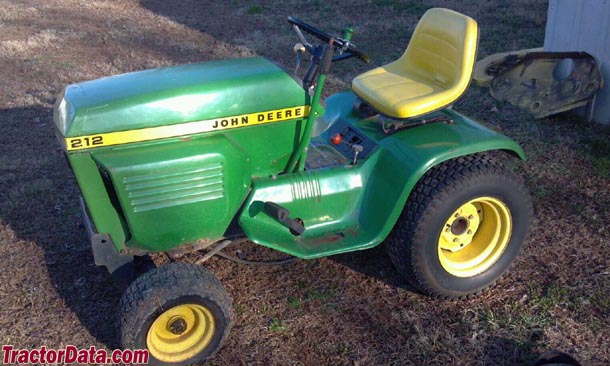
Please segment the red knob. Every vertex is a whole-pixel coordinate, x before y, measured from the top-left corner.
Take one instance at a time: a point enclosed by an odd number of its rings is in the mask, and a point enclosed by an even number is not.
[[[334,145],[339,145],[342,141],[342,135],[338,133],[334,135],[333,135],[330,140]]]

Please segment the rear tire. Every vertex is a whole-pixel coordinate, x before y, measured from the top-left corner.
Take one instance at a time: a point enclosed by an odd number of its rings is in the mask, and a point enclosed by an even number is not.
[[[429,295],[440,298],[455,299],[478,293],[490,286],[509,268],[517,256],[527,235],[532,213],[532,207],[526,187],[514,173],[499,163],[481,155],[471,155],[444,162],[434,167],[423,176],[414,188],[396,225],[386,242],[389,256],[397,269],[410,283]]]
[[[212,357],[221,347],[228,335],[232,322],[231,299],[217,278],[205,268],[193,264],[183,263],[172,263],[147,272],[132,283],[122,296],[119,307],[118,320],[122,349],[149,349],[149,365],[193,365],[198,364]]]

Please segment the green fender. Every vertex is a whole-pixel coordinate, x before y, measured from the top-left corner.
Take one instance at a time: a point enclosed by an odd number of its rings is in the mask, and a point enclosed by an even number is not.
[[[521,147],[514,140],[490,130],[452,110],[446,110],[442,112],[451,116],[455,123],[451,124],[440,123],[422,126],[400,132],[380,142],[380,155],[369,179],[368,199],[364,201],[362,211],[368,216],[362,219],[379,228],[379,234],[368,245],[373,246],[383,241],[389,234],[397,221],[412,190],[428,170],[445,161],[459,157],[494,150],[503,150],[525,160],[525,155]]]
[[[412,189],[426,172],[439,163],[461,156],[493,150],[504,150],[525,160],[524,152],[516,142],[473,121],[450,109],[437,112],[450,116],[454,124],[436,123],[402,130],[390,136],[383,135],[372,120],[362,120],[351,111],[355,96],[350,91],[334,95],[327,100],[326,119],[319,122],[330,124],[341,118],[377,143],[377,149],[365,160],[361,160],[357,166],[349,165],[290,174],[275,178],[264,178],[253,181],[253,189],[240,215],[239,222],[246,235],[256,243],[303,258],[313,258],[370,248],[379,244],[388,236],[398,219]],[[259,206],[265,201],[273,201],[288,209],[293,218],[297,217],[303,220],[307,231],[297,238],[278,222],[267,215]],[[323,125],[316,130],[323,131],[313,140],[328,141],[329,137]],[[349,181],[359,184],[345,184]]]

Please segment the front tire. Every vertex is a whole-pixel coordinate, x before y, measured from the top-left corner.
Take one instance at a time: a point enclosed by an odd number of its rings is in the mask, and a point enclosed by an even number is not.
[[[477,293],[492,285],[510,266],[517,256],[527,235],[532,213],[532,207],[526,187],[516,175],[500,163],[480,155],[470,155],[445,162],[434,167],[423,176],[413,190],[397,224],[386,242],[389,256],[397,269],[409,282],[424,292],[437,298],[458,299]]]
[[[232,322],[231,299],[217,278],[203,267],[186,263],[171,263],[146,273],[133,282],[125,292],[120,300],[118,319],[122,349],[149,349],[149,364],[158,365],[193,365],[198,364],[212,357],[221,347],[228,334]]]

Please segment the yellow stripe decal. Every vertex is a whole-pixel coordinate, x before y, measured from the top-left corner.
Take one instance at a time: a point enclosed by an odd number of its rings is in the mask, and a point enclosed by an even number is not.
[[[189,135],[206,132],[244,127],[261,124],[278,122],[293,119],[306,117],[309,113],[309,106],[298,106],[289,108],[254,113],[186,123],[140,129],[99,134],[75,137],[71,138],[65,138],[66,148],[69,151],[138,142],[174,137]]]

